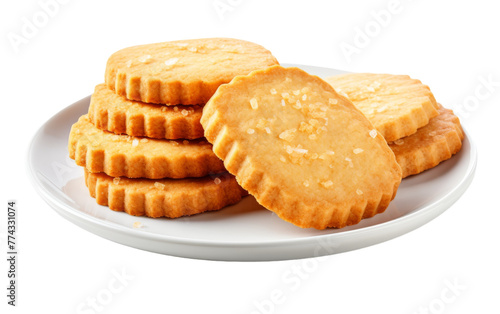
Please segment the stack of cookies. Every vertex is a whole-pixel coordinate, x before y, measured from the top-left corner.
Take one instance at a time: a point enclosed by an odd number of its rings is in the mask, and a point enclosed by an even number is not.
[[[419,81],[403,75],[371,74],[349,74],[336,76],[323,80],[300,69],[281,67],[269,51],[258,45],[240,40],[218,38],[179,41],[131,47],[116,52],[108,59],[104,84],[97,85],[91,100],[88,114],[82,116],[72,127],[69,139],[69,156],[85,169],[85,180],[91,195],[98,203],[129,214],[172,218],[215,210],[236,202],[249,192],[263,206],[285,220],[303,228],[342,228],[383,212],[395,197],[402,178],[419,173],[435,166],[460,150],[464,135],[457,117],[437,103],[429,88]]]
[[[402,178],[420,173],[436,166],[441,162],[450,158],[461,149],[464,134],[458,118],[448,109],[437,103],[429,87],[423,84],[419,80],[413,79],[406,75],[375,74],[367,73],[356,73],[333,76],[326,79],[337,91],[350,99],[353,103],[370,121],[379,132],[384,136],[402,169]]]
[[[124,211],[132,215],[145,215],[151,217],[168,217],[173,218],[218,209],[238,201],[247,193],[225,169],[223,163],[212,151],[212,146],[204,137],[204,132],[200,123],[203,107],[221,84],[228,83],[237,75],[245,75],[254,70],[278,64],[270,52],[258,45],[240,40],[215,38],[211,39],[187,40],[131,47],[116,52],[108,59],[105,75],[105,84],[98,84],[92,96],[88,114],[82,116],[72,127],[69,138],[69,155],[80,166],[84,167],[86,185],[98,204],[105,205],[116,211]]]

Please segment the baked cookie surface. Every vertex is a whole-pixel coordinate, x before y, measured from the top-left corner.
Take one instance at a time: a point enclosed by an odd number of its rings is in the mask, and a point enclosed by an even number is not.
[[[395,155],[398,163],[401,167],[403,172],[403,178],[412,175],[417,174],[434,167],[443,161],[448,159],[461,150],[464,134],[458,117],[454,115],[452,110],[441,107],[438,111],[439,115],[431,119],[428,125],[420,129],[414,134],[390,143],[389,144]]]
[[[220,87],[204,108],[201,122],[205,130],[205,137],[212,143],[215,154],[224,160],[224,164],[228,171],[236,176],[239,184],[257,199],[259,203],[283,219],[303,228],[313,227],[319,229],[330,227],[341,227],[358,223],[363,218],[367,218],[384,211],[394,197],[401,180],[401,170],[386,142],[359,110],[346,98],[338,94],[328,83],[297,68],[286,68],[274,66],[263,70],[254,71],[247,76],[238,76],[230,83]]]
[[[419,80],[413,79],[406,75],[377,74],[367,73],[354,73],[334,76],[325,79],[341,94],[345,94],[353,103],[364,114],[387,141],[393,141],[412,134],[422,127],[428,124],[430,119],[438,115],[438,106],[434,97],[428,86],[424,85]]]
[[[92,96],[88,113],[90,121],[98,128],[118,134],[126,134],[132,136],[143,136],[151,138],[180,139],[194,139],[203,137],[203,129],[199,121],[202,113],[202,106],[188,106],[179,105],[173,106],[168,106],[153,104],[149,104],[136,101],[132,101],[117,95],[103,84],[98,84]]]
[[[74,159],[77,165],[86,167],[90,172],[103,172],[113,177],[125,176],[131,178],[141,177],[154,179],[167,177],[172,178],[201,177],[213,173],[225,171],[222,161],[213,153],[211,144],[204,139],[192,140],[166,140],[142,138],[138,138],[110,133],[96,128],[89,120],[87,115],[83,115],[71,128],[68,146],[70,158]]]
[[[149,179],[133,179],[120,177],[114,178],[102,173],[91,173],[85,169],[85,181],[91,196],[95,198],[98,204],[107,206],[114,211],[123,211],[133,216],[163,217],[174,218],[198,214],[203,212],[217,210],[237,202],[247,193],[238,185],[234,177],[225,172],[217,175],[199,178],[153,180]]]
[[[276,60],[268,50],[254,43],[235,39],[223,38],[209,38],[203,39],[183,40],[136,46],[123,49],[115,53],[108,59],[105,75],[105,81],[108,87],[116,93],[129,99],[150,103],[173,105],[180,104],[188,105],[197,104],[205,104],[221,84],[228,83],[234,76],[247,74],[253,70],[259,69],[278,64]]]

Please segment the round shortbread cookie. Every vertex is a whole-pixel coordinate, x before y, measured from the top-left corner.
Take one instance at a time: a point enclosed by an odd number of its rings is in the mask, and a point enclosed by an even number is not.
[[[390,148],[392,149],[396,157],[398,163],[401,167],[403,172],[403,178],[412,175],[417,174],[434,167],[440,163],[450,158],[460,150],[462,146],[462,142],[464,138],[464,134],[458,117],[454,115],[452,110],[441,107],[438,111],[439,115],[431,119],[428,125],[420,129],[414,134],[404,138],[389,143]]]
[[[237,183],[234,177],[225,172],[217,175],[199,178],[175,179],[164,179],[156,180],[146,179],[114,178],[102,173],[91,173],[85,169],[85,182],[91,195],[98,204],[107,206],[114,211],[122,211],[134,216],[163,217],[174,218],[202,213],[202,212],[218,210],[226,206],[236,203],[247,194]]]
[[[205,104],[215,92],[219,85],[229,82],[234,76],[247,74],[253,70],[260,69],[279,64],[273,55],[263,47],[247,41],[225,38],[209,38],[203,39],[183,40],[130,47],[121,50],[115,53],[108,59],[105,75],[105,81],[108,87],[120,95],[130,99],[150,103],[173,105],[180,104],[188,105],[197,104]]]
[[[98,128],[118,134],[126,134],[132,136],[143,136],[151,138],[180,139],[194,139],[203,137],[203,129],[200,123],[203,107],[194,105],[190,106],[179,105],[177,106],[167,106],[154,104],[150,104],[129,100],[114,93],[103,84],[98,84],[91,98],[88,114],[90,121]]]
[[[201,177],[206,175],[225,171],[222,161],[212,152],[212,145],[204,139],[192,140],[169,140],[138,138],[110,133],[96,128],[89,120],[87,115],[83,115],[72,127],[69,136],[69,156],[76,161],[77,165],[86,167],[90,172],[103,172],[113,177],[125,176],[131,178],[141,177],[154,179],[161,178],[174,178]]]
[[[221,86],[205,107],[201,121],[207,138],[212,143],[215,154],[223,159],[227,170],[236,176],[238,183],[258,200],[260,204],[274,212],[283,219],[303,228],[312,227],[319,229],[356,224],[362,219],[384,211],[394,197],[401,180],[401,170],[386,142],[361,112],[355,108],[349,100],[337,94],[328,83],[297,68],[286,68],[276,66],[256,71],[247,76],[236,77],[231,83]]]
[[[419,80],[413,79],[406,75],[377,74],[365,73],[355,73],[333,76],[326,79],[339,93],[347,96],[357,108],[361,110],[364,114],[387,141],[393,141],[412,134],[422,127],[428,124],[430,119],[438,115],[438,106],[434,97],[428,86],[424,85]]]

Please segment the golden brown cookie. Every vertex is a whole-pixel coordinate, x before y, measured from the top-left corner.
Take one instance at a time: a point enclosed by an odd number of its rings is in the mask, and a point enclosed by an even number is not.
[[[221,84],[228,83],[235,75],[245,75],[254,70],[278,64],[276,60],[268,50],[256,44],[240,40],[225,38],[210,38],[204,39],[183,40],[130,47],[121,50],[113,54],[108,60],[106,68],[105,79],[107,86],[118,94],[129,99],[150,103],[174,105],[179,104],[205,104]]]
[[[180,139],[194,139],[203,137],[203,129],[199,121],[203,110],[202,106],[168,106],[153,104],[148,104],[129,100],[116,94],[110,90],[103,84],[98,84],[91,98],[88,115],[91,122],[98,128],[118,134],[127,134],[131,136],[143,136],[151,138]]]
[[[428,125],[420,129],[414,134],[404,138],[389,143],[390,148],[392,149],[403,172],[403,178],[412,175],[417,174],[434,167],[443,161],[449,159],[461,149],[464,134],[458,117],[454,115],[452,110],[441,107],[438,111],[439,115],[431,119]]]
[[[364,114],[387,141],[393,141],[412,134],[422,127],[429,123],[430,119],[438,115],[438,106],[434,97],[428,86],[424,85],[419,80],[413,79],[406,75],[375,74],[367,73],[356,73],[333,76],[326,79],[338,92],[346,95],[353,103]]]
[[[70,158],[74,159],[78,165],[86,167],[90,172],[103,172],[114,177],[125,176],[131,178],[141,177],[154,179],[167,177],[172,178],[199,177],[205,176],[211,173],[225,172],[222,161],[216,157],[211,148],[211,144],[204,139],[192,140],[166,140],[142,138],[138,138],[110,133],[96,128],[88,119],[88,115],[84,115],[72,126],[69,137],[69,152]]]
[[[258,202],[285,220],[301,227],[313,227],[319,229],[356,224],[362,219],[384,211],[394,197],[401,180],[401,170],[386,142],[363,115],[348,99],[339,95],[328,83],[297,68],[284,68],[280,66],[274,66],[266,69],[255,71],[246,76],[236,77],[231,83],[221,86],[205,106],[201,121],[207,138],[213,145],[214,152],[222,159],[229,172],[235,175],[240,185],[256,198]]]
[[[114,211],[123,211],[133,216],[163,217],[174,218],[202,213],[202,212],[218,210],[224,207],[238,202],[246,193],[237,183],[234,177],[225,172],[217,175],[199,178],[153,180],[149,179],[133,179],[120,177],[114,178],[102,173],[91,173],[85,169],[85,181],[91,196],[95,198],[98,204],[107,206]]]

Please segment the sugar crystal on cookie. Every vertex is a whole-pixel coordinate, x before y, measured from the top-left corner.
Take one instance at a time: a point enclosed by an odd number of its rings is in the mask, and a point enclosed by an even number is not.
[[[288,142],[291,142],[295,137],[295,132],[298,130],[295,128],[291,129],[289,129],[282,132],[279,136],[279,138],[284,140]]]
[[[171,58],[167,60],[164,63],[165,65],[170,66],[175,65],[179,60],[179,58]]]
[[[297,100],[293,106],[292,107],[296,109],[300,109],[302,108],[302,104],[301,104],[300,100]]]
[[[165,184],[163,184],[159,182],[155,182],[154,185],[155,188],[163,190],[165,188]]]
[[[344,159],[347,161],[350,168],[354,168],[352,167],[354,166],[351,158],[347,157]]]
[[[328,188],[332,187],[333,186],[333,182],[330,180],[326,180],[328,181],[323,181],[320,183],[323,187]]]
[[[253,98],[249,100],[251,101],[250,102],[251,108],[255,110],[258,109],[258,103],[257,99]]]
[[[144,63],[151,59],[152,57],[152,56],[148,54],[149,55],[144,55],[138,58],[138,61]]]

